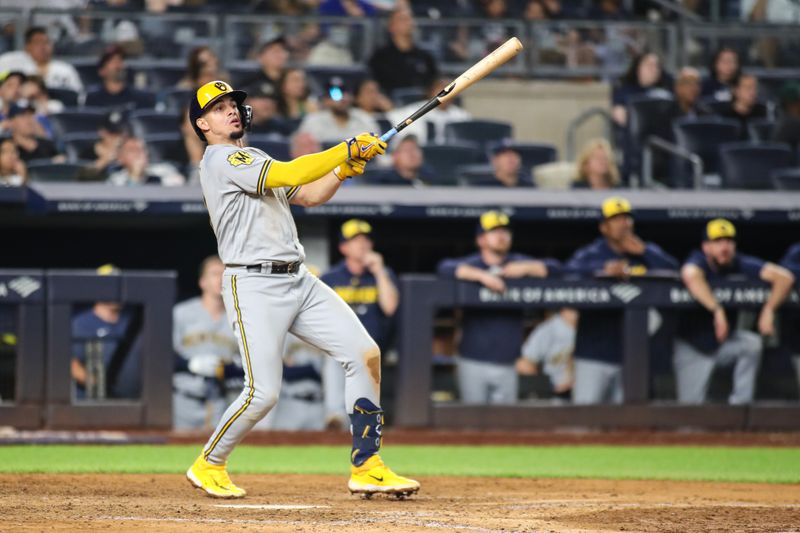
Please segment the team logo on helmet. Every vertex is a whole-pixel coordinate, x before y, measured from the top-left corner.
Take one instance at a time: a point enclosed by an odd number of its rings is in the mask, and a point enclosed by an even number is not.
[[[214,85],[219,91],[224,92],[228,91],[231,89],[223,82],[219,81],[214,84]]]
[[[245,151],[240,150],[230,155],[227,160],[231,166],[237,167],[241,165],[249,165],[253,163],[254,159],[252,155]]]

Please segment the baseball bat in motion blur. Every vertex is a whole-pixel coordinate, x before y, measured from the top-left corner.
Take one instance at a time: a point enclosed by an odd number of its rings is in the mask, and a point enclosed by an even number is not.
[[[382,141],[387,141],[400,131],[422,116],[434,109],[441,104],[453,99],[459,94],[511,59],[523,49],[523,45],[517,37],[512,37],[498,48],[471,67],[459,76],[434,97],[407,118],[385,133],[380,137]]]

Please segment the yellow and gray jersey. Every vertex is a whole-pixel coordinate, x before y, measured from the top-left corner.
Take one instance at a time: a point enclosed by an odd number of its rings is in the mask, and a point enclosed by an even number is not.
[[[218,243],[219,256],[226,265],[251,265],[271,261],[296,261],[305,259],[304,250],[298,239],[296,227],[290,211],[289,201],[300,187],[268,188],[266,181],[272,159],[261,150],[251,147],[240,148],[232,145],[208,145],[199,166],[199,175],[205,202]]]

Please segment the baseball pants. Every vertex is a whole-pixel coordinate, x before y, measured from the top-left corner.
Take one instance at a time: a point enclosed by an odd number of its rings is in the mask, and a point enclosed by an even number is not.
[[[733,405],[745,404],[753,402],[757,374],[762,354],[762,341],[759,335],[753,332],[737,330],[731,333],[729,337],[716,351],[707,354],[700,351],[690,344],[681,339],[676,339],[673,361],[677,390],[677,398],[680,403],[699,404],[705,401],[710,379],[715,367],[734,365],[733,388],[728,401]]]
[[[572,393],[573,403],[583,405],[606,403],[620,404],[623,400],[621,365],[588,359],[574,359],[574,365],[575,379]]]
[[[337,420],[346,426],[348,423],[347,410],[344,394],[345,375],[341,366],[332,359],[328,359],[323,362],[322,376],[325,417],[326,421],[333,420]]]
[[[358,398],[365,398],[376,405],[380,405],[380,351],[349,306],[331,289],[301,266],[298,274],[268,274],[248,272],[245,268],[226,268],[223,279],[223,297],[227,314],[238,342],[244,371],[244,388],[236,400],[229,406],[202,453],[208,462],[223,465],[233,449],[254,425],[266,415],[278,400],[282,379],[282,352],[287,331],[333,357],[345,370],[345,399],[349,412]]]
[[[496,405],[516,403],[518,398],[518,377],[514,366],[504,365],[474,360],[461,357],[458,362],[457,371],[457,377],[461,401],[470,404],[492,404]]]

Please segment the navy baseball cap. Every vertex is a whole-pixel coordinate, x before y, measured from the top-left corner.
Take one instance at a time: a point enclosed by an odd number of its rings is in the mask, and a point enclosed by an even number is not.
[[[13,118],[21,114],[28,112],[35,112],[35,108],[32,103],[24,99],[20,99],[10,105],[8,113],[8,118]]]

